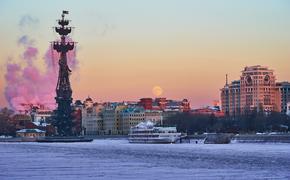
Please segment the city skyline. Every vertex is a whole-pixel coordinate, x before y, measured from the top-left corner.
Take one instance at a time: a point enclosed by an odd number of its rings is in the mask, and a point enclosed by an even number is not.
[[[88,1],[87,5],[78,6],[80,2],[74,1],[64,1],[38,2],[32,0],[28,2],[0,1],[0,21],[3,26],[0,31],[0,38],[3,43],[0,53],[1,70],[0,75],[0,106],[8,106],[4,94],[6,65],[9,58],[12,62],[23,64],[21,56],[24,50],[16,43],[22,36],[27,36],[33,45],[38,49],[36,65],[43,72],[45,67],[43,58],[49,47],[49,42],[55,39],[55,35],[50,28],[56,24],[57,15],[64,9],[70,11],[68,18],[73,19],[72,24],[77,28],[71,37],[78,42],[77,54],[78,64],[72,74],[73,99],[84,99],[89,95],[97,101],[114,101],[137,100],[143,97],[155,97],[154,94],[171,99],[179,99],[186,98],[190,100],[192,107],[198,107],[209,104],[214,100],[219,99],[219,89],[225,84],[225,74],[229,74],[229,81],[239,78],[242,70],[245,66],[264,65],[274,69],[278,81],[289,81],[290,73],[287,64],[290,58],[289,50],[290,46],[290,13],[286,10],[290,3],[286,1],[253,1],[249,3],[245,1],[234,2],[224,1],[214,2],[202,1],[185,1],[181,3],[176,1],[142,2],[125,1],[121,2],[115,2],[116,6],[112,6],[112,2]],[[66,7],[61,9],[55,8],[57,2]],[[44,8],[34,8],[44,6],[48,8]]]

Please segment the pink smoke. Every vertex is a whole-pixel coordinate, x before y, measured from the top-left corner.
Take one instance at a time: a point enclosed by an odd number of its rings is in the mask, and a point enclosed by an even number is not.
[[[58,73],[58,67],[59,53],[53,50],[50,45],[44,56],[44,60],[46,67],[45,71],[41,72],[34,62],[37,60],[38,53],[38,49],[31,44],[31,40],[27,40],[27,35],[25,41],[23,41],[23,37],[18,42],[23,45],[24,45],[25,49],[21,56],[21,60],[24,61],[24,65],[22,66],[16,63],[8,62],[6,68],[5,81],[6,79],[5,96],[11,108],[15,110],[26,110],[24,106],[31,105],[43,105],[49,109],[53,109],[56,107],[55,102],[55,90],[57,81]],[[77,69],[78,63],[76,56],[76,50],[68,52],[68,63],[69,67],[73,70]]]
[[[28,46],[23,54],[23,59],[27,61],[27,63],[31,66],[33,62],[34,58],[35,59],[38,52],[39,51],[35,48],[30,46]]]

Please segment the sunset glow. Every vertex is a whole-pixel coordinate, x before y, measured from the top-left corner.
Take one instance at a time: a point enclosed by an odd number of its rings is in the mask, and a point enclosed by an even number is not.
[[[6,85],[5,76],[7,70],[6,66],[8,62],[17,62],[20,67],[24,67],[23,54],[25,50],[18,42],[19,38],[25,35],[29,37],[32,45],[38,49],[34,63],[40,73],[44,73],[45,65],[45,56],[50,46],[50,42],[57,38],[50,28],[55,25],[59,14],[64,8],[70,11],[68,18],[73,19],[72,24],[75,28],[71,37],[78,42],[76,51],[77,63],[73,71],[71,79],[74,100],[83,99],[89,95],[99,102],[110,101],[137,100],[143,97],[149,97],[160,96],[172,99],[180,99],[187,98],[194,108],[209,104],[220,97],[220,88],[225,84],[225,74],[229,74],[229,80],[239,79],[242,67],[259,64],[268,66],[275,70],[278,80],[290,80],[289,62],[290,58],[290,1],[284,0],[249,0],[231,1],[225,0],[217,1],[179,0],[143,1],[126,0],[122,1],[97,1],[89,0],[84,4],[80,1],[72,0],[56,1],[58,0],[47,1],[27,0],[29,1],[1,0],[0,5],[0,20],[1,24],[0,37],[1,41],[0,60],[1,69],[0,74],[0,107],[8,105],[4,95]]]

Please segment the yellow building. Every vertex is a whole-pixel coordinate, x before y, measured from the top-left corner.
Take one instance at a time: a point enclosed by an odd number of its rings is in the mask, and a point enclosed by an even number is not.
[[[114,135],[123,134],[123,124],[122,111],[127,108],[127,106],[123,104],[116,105],[115,103],[104,108],[103,115],[103,126],[105,133],[106,134],[110,135]]]
[[[125,109],[122,114],[123,120],[123,132],[124,134],[128,134],[130,130],[131,127],[134,127],[140,123],[145,121],[145,111],[143,107],[132,107]]]

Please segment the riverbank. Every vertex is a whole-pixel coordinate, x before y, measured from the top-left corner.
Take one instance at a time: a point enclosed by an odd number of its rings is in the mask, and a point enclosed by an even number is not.
[[[241,135],[235,135],[231,140],[231,142],[236,143],[290,143],[290,134],[257,134],[259,135],[253,134],[245,134]]]
[[[230,143],[290,143],[290,134],[288,133],[284,133],[286,134],[239,134],[235,135],[231,134],[225,134],[223,135],[228,135],[230,138]],[[200,135],[189,135],[189,138],[192,140],[202,141],[205,140],[208,135],[207,134],[204,134]]]
[[[285,133],[287,134],[245,134],[235,135],[229,134],[230,138],[231,136],[230,143],[290,143],[290,133]],[[97,136],[85,136],[86,138],[98,140],[105,139],[126,139],[129,137],[126,135],[101,135]],[[14,137],[10,138],[0,138],[0,142],[36,142],[36,138],[29,138]],[[207,134],[204,134],[200,135],[188,135],[189,140],[190,139],[191,143],[203,143],[207,136]]]

